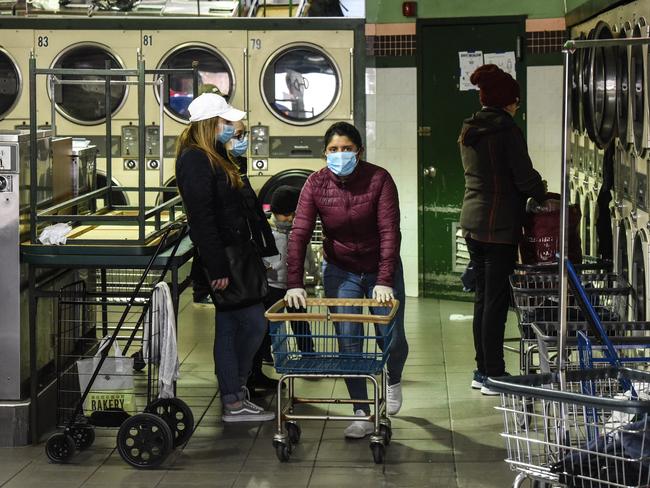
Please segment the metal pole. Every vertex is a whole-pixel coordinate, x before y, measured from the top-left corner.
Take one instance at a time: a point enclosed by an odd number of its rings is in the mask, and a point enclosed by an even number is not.
[[[162,187],[164,186],[164,152],[163,148],[164,144],[164,104],[163,91],[165,87],[164,80],[164,76],[158,77],[160,94],[159,115],[159,159],[160,163],[159,174],[159,186]],[[165,193],[163,191],[162,195],[164,200]]]
[[[108,209],[112,209],[113,206],[112,201],[112,124],[111,101],[111,79],[110,75],[105,77],[105,95],[106,117],[106,165],[107,185],[109,189],[106,196]],[[111,69],[111,61],[107,60],[105,63],[105,69]]]
[[[145,244],[145,168],[144,159],[146,154],[145,135],[145,62],[139,49],[138,52],[138,134],[139,158],[138,172],[139,170],[138,206],[139,240],[141,244]]]
[[[49,83],[51,96],[51,123],[52,137],[57,137],[56,122],[56,103],[55,90],[56,82],[54,76],[48,76]]]
[[[37,142],[36,87],[36,59],[33,50],[30,55],[29,64],[29,75],[30,81],[29,85],[30,99],[29,105],[30,115],[30,170],[29,174],[30,180],[30,240],[32,244],[36,244],[37,228],[37,187],[38,183],[37,170]]]
[[[560,390],[565,390],[566,349],[567,329],[567,318],[566,307],[568,303],[567,296],[567,273],[566,269],[567,251],[568,199],[569,187],[568,174],[569,144],[569,134],[571,123],[571,109],[570,70],[573,53],[566,48],[563,52],[564,62],[563,105],[562,150],[561,180],[562,184],[560,218],[560,250],[559,273],[559,309],[560,331],[558,346],[558,370],[560,374]]]

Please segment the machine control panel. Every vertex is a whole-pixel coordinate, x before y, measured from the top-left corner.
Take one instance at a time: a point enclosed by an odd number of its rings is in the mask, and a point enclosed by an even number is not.
[[[146,157],[152,159],[156,159],[160,157],[160,127],[156,125],[145,126],[145,137]]]
[[[252,158],[265,157],[269,157],[269,127],[262,125],[252,126],[250,131],[251,135],[251,154]]]
[[[636,203],[638,208],[645,210],[647,210],[646,194],[647,188],[647,175],[639,173],[636,173]]]
[[[2,145],[0,148],[0,173],[14,173],[17,171],[16,166],[16,162],[17,156],[16,151],[16,147],[11,145]]]
[[[320,136],[279,136],[270,138],[270,156],[280,158],[320,158],[322,153],[323,138]]]
[[[126,125],[121,127],[121,154],[123,158],[137,157],[138,153],[138,127],[133,125]]]

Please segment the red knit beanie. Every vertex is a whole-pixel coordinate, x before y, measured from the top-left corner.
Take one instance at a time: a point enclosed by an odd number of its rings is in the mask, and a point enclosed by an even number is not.
[[[520,97],[520,87],[518,83],[510,74],[503,71],[497,66],[493,64],[488,64],[479,67],[473,73],[470,78],[471,83],[479,87],[480,91],[480,100],[482,105],[488,107],[497,107],[502,108],[519,101]]]

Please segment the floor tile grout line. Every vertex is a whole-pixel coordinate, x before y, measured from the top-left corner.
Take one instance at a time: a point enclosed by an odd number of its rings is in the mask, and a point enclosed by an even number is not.
[[[445,330],[443,326],[443,318],[441,314],[440,301],[438,299],[439,321],[439,325],[441,330],[443,363],[444,367],[445,382],[447,394],[447,406],[449,417],[450,439],[451,454],[453,463],[454,475],[455,481],[457,488],[459,484],[458,475],[458,468],[457,463],[454,437],[453,432],[453,423],[451,409],[451,399],[449,385],[449,380],[447,368],[447,360],[445,350]]]
[[[313,477],[316,466],[317,461],[321,446],[324,436],[327,425],[327,419],[322,426],[321,435],[318,441],[318,446],[313,460],[312,465],[311,471],[308,479],[306,488],[309,488]],[[332,383],[332,387],[330,393],[330,398],[334,395],[337,379]],[[329,415],[332,404],[328,404],[327,409],[327,415]]]

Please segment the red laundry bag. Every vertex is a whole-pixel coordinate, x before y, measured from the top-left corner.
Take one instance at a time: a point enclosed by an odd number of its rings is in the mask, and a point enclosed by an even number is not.
[[[549,212],[527,213],[523,230],[523,238],[520,244],[521,259],[523,264],[536,264],[552,262],[557,262],[556,256],[560,250],[560,211],[551,211]],[[568,257],[574,263],[582,263],[581,241],[579,232],[581,216],[580,208],[576,205],[570,205],[568,211],[569,222],[568,231]],[[559,199],[559,195],[553,195],[552,198]]]

